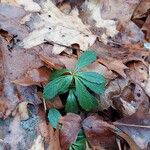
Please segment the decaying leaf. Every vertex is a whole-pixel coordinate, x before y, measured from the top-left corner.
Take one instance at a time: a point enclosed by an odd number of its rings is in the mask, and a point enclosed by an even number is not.
[[[142,29],[146,34],[146,38],[149,42],[150,40],[150,30],[149,32],[150,28],[150,15],[149,15],[146,20],[143,26],[142,25]]]
[[[141,62],[134,62],[128,65],[129,70],[128,68],[127,73],[127,74],[131,81],[132,82],[138,84],[142,87],[145,87],[148,79],[148,69],[146,65]]]
[[[57,56],[53,57],[55,56],[51,57],[45,56],[41,54],[39,54],[40,59],[48,66],[48,68],[60,69],[64,67],[64,64],[58,59],[60,58],[56,59]]]
[[[143,102],[147,102],[145,103],[149,104],[149,99],[147,95],[145,93],[143,89],[139,84],[135,84],[134,86],[133,82],[131,85],[126,85],[128,86],[124,88],[121,94],[122,95],[117,96],[113,96],[112,99],[114,107],[115,107],[120,114],[126,117],[129,116],[133,115],[140,107]]]
[[[11,34],[15,36],[17,40],[18,39],[20,40],[24,37],[28,35],[28,31],[27,31],[26,27],[20,24],[20,20],[27,14],[25,10],[23,8],[19,7],[17,7],[5,4],[0,4],[0,21],[1,29],[2,29],[9,32]]]
[[[49,145],[48,149],[51,150],[52,150],[56,149],[61,150],[60,141],[59,135],[59,131],[57,128],[55,132],[51,125],[49,125],[49,130],[50,138]]]
[[[118,96],[119,97],[114,97],[112,98],[113,102],[113,104],[115,108],[120,114],[124,116],[124,117],[129,116],[135,113],[136,112],[136,108],[132,105],[133,104],[126,101]]]
[[[118,30],[120,30],[120,34],[119,34],[115,37],[117,37],[116,43],[117,41],[118,43],[127,45],[128,44],[134,44],[140,42],[142,43],[144,40],[144,34],[141,30],[134,22],[130,21],[124,25],[121,25],[120,29]]]
[[[102,4],[103,6],[101,10],[102,16],[105,20],[106,19],[118,20],[122,22],[126,22],[130,20],[135,9],[140,2],[140,0],[117,0],[119,1],[111,0],[106,2],[105,0],[102,0]]]
[[[108,123],[103,121],[100,117],[96,116],[90,116],[88,117],[84,120],[82,124],[83,126],[84,131],[87,139],[91,146],[92,147],[98,147],[98,146],[103,149],[107,148],[114,149],[116,148],[115,135],[111,130],[110,132],[110,126],[113,126],[109,124]]]
[[[25,1],[23,0],[1,0],[1,3],[5,3],[13,6],[23,6],[26,11],[38,12],[42,9],[41,8],[38,4],[39,3],[37,3],[32,0]]]
[[[117,135],[118,135],[124,139],[129,145],[131,150],[139,150],[140,148],[138,146],[130,136],[112,124],[109,123],[105,121],[104,122],[102,118],[95,115],[96,116],[90,116],[85,119],[82,124],[83,126],[84,131],[88,141],[92,147],[92,148],[107,149],[117,149],[116,136]]]
[[[147,10],[150,8],[150,1],[148,0],[142,0],[136,9],[133,15],[133,19],[145,17],[143,16],[147,16],[146,15]]]
[[[45,111],[41,108],[43,107],[40,107],[39,112],[40,119],[39,128],[41,136],[44,138],[44,143],[45,145],[48,144],[48,150],[56,150],[54,149],[59,150],[61,150],[60,146],[59,137],[59,129],[54,130],[54,128],[50,125],[52,124],[47,123],[45,117],[46,119],[46,116]]]
[[[98,59],[98,62],[102,63],[104,65],[109,69],[117,73],[123,77],[124,77],[125,79],[126,75],[124,71],[126,69],[128,69],[128,67],[123,64],[121,60],[115,60],[111,58],[106,58],[108,59]]]
[[[62,126],[60,130],[60,141],[62,150],[65,150],[69,148],[70,144],[73,144],[71,143],[75,142],[76,139],[79,132],[81,128],[81,120],[80,116],[77,115],[72,113],[68,113],[68,114],[60,119],[60,124],[62,124]]]
[[[141,149],[147,149],[150,141],[149,133],[150,135],[150,130],[149,125],[150,127],[149,116],[150,118],[149,111],[149,106],[146,102],[144,105],[144,102],[136,113],[132,115],[122,119],[121,120],[114,123],[117,127],[129,135],[136,143],[139,147]]]
[[[9,102],[9,101],[4,98],[2,99],[1,97],[0,102],[0,117],[1,119],[5,119],[10,115],[12,111],[10,106],[11,106]]]
[[[89,46],[93,44],[96,38],[90,31],[88,26],[84,25],[81,20],[78,16],[78,11],[77,9],[73,9],[71,13],[68,15],[63,14],[50,0],[44,3],[43,9],[43,13],[39,16],[39,21],[37,26],[33,21],[33,25],[38,27],[34,31],[30,33],[28,37],[26,37],[20,45],[25,48],[30,48],[37,45],[44,43],[45,41],[46,40],[54,43],[53,52],[53,53],[58,54],[59,54],[65,49],[62,45],[70,46],[75,43],[79,44],[81,49],[84,50],[88,49]]]
[[[27,72],[24,78],[16,80],[13,81],[13,83],[23,86],[39,85],[41,83],[47,83],[49,78],[50,72],[47,68],[43,67],[42,68],[34,69]]]
[[[102,18],[102,15],[100,11],[103,6],[101,2],[102,1],[96,0],[91,0],[87,1],[87,0],[83,3],[82,10],[83,15],[87,15],[85,19],[91,24],[93,25],[91,26],[95,26],[94,29],[95,30],[100,29],[100,28],[105,30],[99,30],[102,32],[100,37],[99,35],[99,37],[104,43],[107,43],[107,39],[108,37],[112,37],[119,32],[116,29],[116,21],[112,20],[106,20]],[[97,35],[98,35],[100,34],[97,32],[94,33]]]

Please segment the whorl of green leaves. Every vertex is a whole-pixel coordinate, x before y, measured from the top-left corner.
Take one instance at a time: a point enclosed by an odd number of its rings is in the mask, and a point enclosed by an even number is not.
[[[45,86],[43,96],[46,100],[53,100],[54,97],[60,94],[67,92],[69,93],[68,96],[65,107],[65,111],[68,112],[78,113],[79,108],[79,104],[84,110],[89,111],[95,109],[98,105],[98,100],[97,102],[96,98],[90,93],[93,92],[97,94],[103,94],[105,89],[106,80],[105,80],[104,76],[101,75],[95,72],[85,72],[81,71],[82,68],[87,66],[92,63],[96,60],[96,56],[95,52],[91,51],[86,51],[81,55],[76,64],[74,71],[67,69],[61,69],[54,72],[51,78],[52,80]],[[55,111],[53,108],[53,111],[49,111],[49,117],[50,123],[51,121],[56,128],[56,120],[52,117],[50,117],[51,115]],[[56,116],[60,117],[59,115]]]

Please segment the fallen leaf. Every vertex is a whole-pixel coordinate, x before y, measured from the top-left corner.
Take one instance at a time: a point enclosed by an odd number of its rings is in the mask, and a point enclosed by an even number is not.
[[[150,7],[150,1],[148,0],[142,0],[136,9],[133,15],[133,19],[137,18],[141,18],[145,16],[146,14],[146,13]]]
[[[130,136],[112,124],[108,122],[104,121],[103,120],[101,117],[94,115],[96,116],[90,116],[85,119],[82,124],[83,126],[84,131],[88,141],[92,147],[93,148],[99,148],[100,150],[107,149],[117,149],[118,147],[116,141],[116,135],[118,135],[124,139],[129,145],[131,150],[140,150],[138,146]]]
[[[61,12],[51,1],[48,1],[44,3],[43,10],[44,12],[40,15],[38,15],[39,17],[38,27],[25,38],[20,44],[23,48],[30,48],[37,45],[44,43],[45,41],[46,40],[53,43],[54,44],[53,51],[54,54],[60,54],[65,48],[60,45],[70,46],[75,43],[79,44],[81,49],[83,50],[87,50],[89,46],[93,44],[95,41],[96,37],[90,32],[89,27],[83,24],[81,20],[78,16],[78,11],[77,9],[73,9],[69,15],[66,15]],[[33,26],[36,26],[36,22],[34,23],[33,21]]]
[[[145,104],[143,103],[137,112],[134,114],[125,118],[123,118],[120,120],[114,123],[117,127],[129,135],[136,143],[138,145],[140,149],[147,149],[150,141],[150,136],[149,138],[150,130],[150,121],[149,116],[150,118],[149,111],[149,104],[145,103]]]
[[[124,65],[122,61],[120,60],[115,60],[111,58],[103,59],[99,58],[98,61],[98,62],[103,64],[104,65],[109,69],[117,73],[123,77],[124,77],[125,79],[126,75],[124,71],[126,69],[128,69],[128,67]]]
[[[135,113],[137,109],[135,108],[133,104],[126,101],[118,96],[119,97],[112,97],[113,104],[115,108],[119,113],[120,114],[124,117],[129,116],[130,116]]]
[[[56,59],[57,56],[53,57],[48,57],[41,54],[39,54],[40,59],[48,66],[48,68],[60,69],[64,67],[64,64],[62,63],[61,62],[58,58]]]
[[[0,118],[2,119],[6,119],[11,113],[12,112],[10,103],[9,102],[9,101],[4,98],[1,98],[0,101]]]
[[[38,3],[35,2],[31,0],[26,1],[22,0],[1,0],[1,3],[5,3],[13,6],[23,6],[26,11],[38,12],[42,9],[41,8]]]
[[[148,69],[146,65],[141,62],[132,62],[134,63],[129,63],[129,65],[127,65],[129,69],[126,71],[127,75],[131,81],[132,82],[136,84],[138,84],[142,87],[144,88],[146,85],[148,78]]]
[[[146,39],[150,42],[150,30],[149,32],[150,28],[150,15],[149,15],[146,20],[143,26],[142,25],[142,29],[146,35]]]
[[[101,100],[101,105],[100,110],[105,110],[106,108],[106,110],[110,107],[112,107],[110,106],[114,107],[112,102],[113,102],[112,98],[117,96],[120,95],[121,95],[121,93],[126,86],[128,86],[129,82],[127,79],[119,79],[117,78],[115,79],[111,81],[110,81],[106,87],[105,93],[102,95],[101,95],[99,99]]]
[[[119,1],[111,0],[106,2],[105,0],[101,0],[103,1],[101,2],[103,7],[102,7],[101,11],[102,17],[103,19],[107,19],[118,20],[122,22],[126,22],[130,20],[135,9],[138,5],[140,2],[140,0],[117,0]]]
[[[47,68],[43,67],[42,68],[34,69],[27,72],[24,78],[16,80],[13,81],[13,83],[23,86],[39,85],[41,83],[47,83],[49,78],[50,72]]]
[[[64,64],[67,69],[74,69],[77,61],[77,58],[72,57],[60,56],[58,57],[60,61]]]
[[[74,143],[81,128],[81,120],[80,116],[77,115],[72,113],[68,113],[67,115],[61,118],[59,123],[63,126],[61,127],[60,132],[60,141],[62,150],[64,150],[68,149],[71,144]]]
[[[148,103],[149,99],[147,95],[145,93],[143,89],[140,85],[137,84],[133,85],[133,83],[129,85],[128,85],[125,87],[120,95],[113,96],[112,98],[113,104],[117,111],[125,117],[127,116],[131,116],[133,114],[138,110],[140,106],[144,101]],[[130,93],[127,93],[128,92]]]
[[[121,31],[120,32],[116,37],[116,40],[114,40],[118,43],[126,45],[127,44],[134,44],[140,42],[138,43],[142,43],[144,40],[144,34],[141,30],[134,22],[130,21],[124,25],[120,25],[122,26],[121,29],[117,29]]]
[[[100,11],[103,6],[102,2],[98,0],[92,1],[94,0],[88,0],[90,1],[85,1],[82,5],[82,10],[83,16],[86,16],[85,20],[86,19],[87,21],[85,22],[89,22],[90,25],[94,26],[94,30],[97,30],[101,28],[105,29],[103,30],[99,30],[102,32],[100,36],[98,35],[101,40],[105,43],[107,43],[107,39],[108,37],[112,37],[118,33],[117,29],[116,31],[116,26],[117,22],[113,20],[111,20],[103,19],[102,16],[101,11]],[[96,36],[98,33],[99,32],[95,32]]]
[[[124,61],[122,61],[126,64],[133,62],[138,62],[138,61],[143,63],[144,65],[148,66],[147,61],[147,57],[148,59],[150,52],[149,54],[149,50],[148,52],[145,48],[144,49],[142,45],[138,44],[131,44],[124,46],[129,49],[128,56],[124,58]]]
[[[103,121],[100,117],[96,116],[90,116],[86,118],[83,122],[84,123],[82,123],[85,134],[88,141],[92,147],[96,147],[98,146],[102,148],[103,149],[116,149],[117,147],[115,139],[115,134],[111,131],[110,130],[110,126],[114,126],[109,124],[108,123]]]
[[[49,129],[50,139],[48,149],[51,150],[56,150],[54,149],[59,150],[63,149],[60,147],[60,140],[59,135],[59,131],[57,128],[55,132],[51,125],[49,125]]]
[[[48,150],[61,150],[60,146],[59,137],[59,129],[54,130],[54,128],[50,125],[52,124],[47,123],[46,119],[47,117],[45,112],[42,108],[41,106],[39,109],[39,115],[40,119],[39,128],[41,136],[44,138],[44,143],[45,145],[48,144]]]
[[[5,78],[9,79],[11,81],[15,80],[19,78],[29,70],[36,69],[34,68],[39,68],[44,65],[43,64],[40,60],[35,53],[26,53],[26,50],[22,49],[17,46],[13,47],[10,50],[9,47],[9,43],[6,41],[1,37],[0,42],[1,42],[0,47],[2,51],[3,59],[5,74]]]
[[[24,37],[28,35],[28,31],[27,31],[26,27],[20,24],[20,21],[27,13],[23,8],[19,7],[17,7],[5,4],[0,4],[0,21],[1,29],[2,29],[9,32],[9,34],[11,34],[15,36],[17,41],[17,39],[20,40],[24,38]]]

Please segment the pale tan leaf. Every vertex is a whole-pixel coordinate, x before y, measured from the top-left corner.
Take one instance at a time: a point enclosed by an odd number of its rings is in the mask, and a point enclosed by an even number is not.
[[[39,24],[37,24],[33,22],[33,26],[35,26],[37,30],[35,30],[28,35],[23,41],[20,45],[21,46],[25,48],[30,48],[37,45],[44,43],[45,41],[46,40],[54,43],[53,52],[53,53],[58,54],[62,52],[65,48],[61,45],[71,46],[70,45],[77,43],[79,44],[81,49],[83,50],[87,50],[89,46],[90,46],[95,42],[96,36],[95,36],[90,32],[89,27],[89,26],[84,25],[79,17],[78,11],[77,9],[73,9],[71,13],[68,15],[63,14],[50,0],[48,0],[48,1],[44,3],[43,12],[40,16],[39,14],[40,19],[38,23]]]

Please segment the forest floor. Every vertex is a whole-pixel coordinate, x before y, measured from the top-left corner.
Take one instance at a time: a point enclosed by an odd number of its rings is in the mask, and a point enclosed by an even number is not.
[[[0,0],[0,150],[92,150],[150,150],[150,43],[150,0],[51,0]],[[95,52],[97,56],[96,61],[84,68],[84,71],[95,72],[104,76],[106,80],[105,92],[101,95],[95,94],[94,95],[100,103],[99,107],[95,110],[88,112],[81,110],[77,114],[73,113],[65,113],[64,109],[66,101],[66,95],[57,96],[51,101],[46,101],[43,97],[43,89],[51,79],[51,75],[54,70],[58,70],[63,68],[72,69],[82,54],[88,50]],[[48,112],[51,108],[55,108],[60,111],[62,116],[59,119],[59,127],[55,128],[49,123]]]

